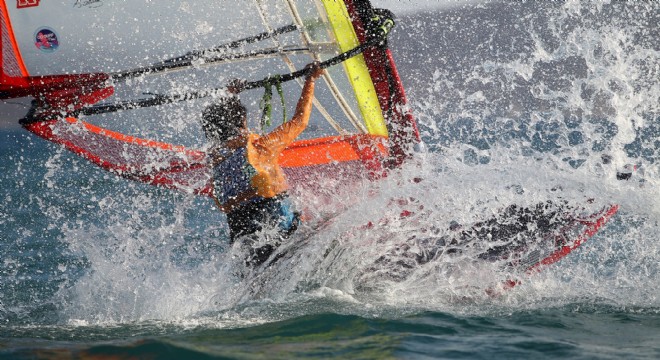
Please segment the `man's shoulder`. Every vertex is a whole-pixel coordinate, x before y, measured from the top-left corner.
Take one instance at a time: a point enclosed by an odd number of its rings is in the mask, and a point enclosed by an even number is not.
[[[247,147],[253,147],[261,151],[266,150],[268,150],[269,145],[268,147],[267,135],[265,136],[260,135],[255,133],[250,133],[247,137],[246,141],[247,143]]]

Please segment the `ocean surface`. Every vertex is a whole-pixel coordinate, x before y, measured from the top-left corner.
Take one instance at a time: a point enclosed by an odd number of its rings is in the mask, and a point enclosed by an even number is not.
[[[474,2],[415,13],[401,13],[389,43],[427,148],[382,182],[366,184],[349,196],[360,200],[319,230],[307,232],[296,249],[300,256],[280,262],[262,274],[251,273],[232,257],[224,218],[210,200],[131,182],[114,176],[16,126],[13,114],[27,111],[25,101],[4,102],[0,132],[0,359],[361,358],[365,359],[480,358],[513,358],[660,359],[660,28],[660,3],[656,1],[600,2],[565,1],[561,2]],[[483,291],[508,277],[490,264],[468,257],[441,258],[406,270],[405,279],[397,281],[369,270],[377,259],[388,255],[396,265],[400,247],[457,223],[473,223],[496,214],[511,204],[523,206],[559,199],[596,208],[617,203],[621,208],[604,229],[563,260],[536,274],[519,277],[521,284],[494,297]],[[628,165],[637,167],[628,181],[616,177]],[[423,210],[403,219],[393,216],[412,207]],[[188,129],[170,118],[169,130]],[[390,219],[374,229],[363,224]]]

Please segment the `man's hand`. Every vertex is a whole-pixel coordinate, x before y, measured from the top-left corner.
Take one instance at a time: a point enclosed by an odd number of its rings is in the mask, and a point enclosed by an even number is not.
[[[320,63],[315,61],[315,62],[308,64],[305,68],[307,71],[307,79],[310,80],[314,81],[320,77],[324,72],[324,71],[325,70],[320,67]]]
[[[240,79],[233,79],[231,80],[230,80],[227,86],[227,91],[233,94],[237,94],[243,91],[244,88],[246,83],[246,80]]]

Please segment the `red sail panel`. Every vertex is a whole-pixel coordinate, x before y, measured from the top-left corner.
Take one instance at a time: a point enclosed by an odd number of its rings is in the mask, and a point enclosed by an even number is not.
[[[212,192],[211,177],[211,169],[205,152],[201,150],[191,150],[184,147],[130,136],[99,127],[74,118],[59,120],[41,121],[23,125],[26,129],[45,139],[60,144],[76,154],[109,171],[125,178],[194,194],[210,196]],[[311,183],[318,183],[319,176],[344,183],[358,177],[374,178],[382,175],[381,162],[388,154],[385,144],[386,138],[372,135],[353,135],[351,136],[338,136],[295,142],[281,154],[280,162],[290,179],[290,185],[296,190],[302,189]]]
[[[122,177],[147,183],[181,190],[188,193],[205,194],[210,194],[209,182],[210,176],[206,163],[206,154],[200,151],[188,150],[182,147],[138,138],[107,130],[73,118],[62,120],[41,121],[25,125],[26,129],[45,139],[63,145],[69,150],[99,166]]]
[[[0,36],[1,38],[0,47],[2,66],[2,70],[0,73],[0,92],[6,92],[17,86],[28,86],[24,79],[28,74],[20,55],[13,33],[5,2],[3,0],[0,4]]]
[[[375,87],[383,113],[387,115],[388,130],[390,134],[390,141],[391,165],[396,166],[400,165],[409,154],[414,144],[422,142],[416,122],[409,109],[404,89],[391,52],[387,47],[374,47],[366,50],[363,55]],[[369,23],[373,8],[368,0],[344,0],[351,17],[355,31],[361,43],[365,42],[367,36],[364,24]]]

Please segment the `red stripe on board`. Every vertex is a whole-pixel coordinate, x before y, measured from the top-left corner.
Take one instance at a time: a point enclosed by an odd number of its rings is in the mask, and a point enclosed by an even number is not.
[[[540,272],[543,268],[556,262],[566,256],[590,238],[594,236],[616,213],[619,209],[619,205],[613,205],[608,208],[593,216],[591,221],[587,220],[579,220],[580,223],[587,226],[586,230],[582,232],[570,246],[564,246],[559,249],[526,270],[527,275]],[[496,297],[501,295],[503,291],[510,290],[521,283],[519,280],[509,279],[501,282],[499,291],[496,286],[485,289],[486,294],[492,297]]]
[[[596,234],[601,227],[618,211],[619,207],[618,205],[614,205],[597,215],[598,217],[596,220],[588,223],[581,221],[580,222],[587,226],[587,229],[570,245],[562,247],[528,269],[526,273],[538,272],[542,266],[546,266],[555,263],[567,255],[578,247],[587,240]]]

